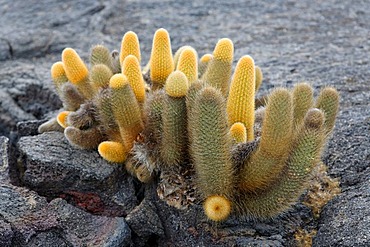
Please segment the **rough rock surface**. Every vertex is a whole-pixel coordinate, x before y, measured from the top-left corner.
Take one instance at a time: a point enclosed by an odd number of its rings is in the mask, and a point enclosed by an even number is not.
[[[321,1],[261,1],[255,2],[234,0],[228,1],[154,1],[130,0],[123,2],[118,0],[102,1],[73,0],[60,1],[14,1],[0,0],[0,134],[10,138],[10,152],[4,150],[6,139],[0,139],[0,153],[2,158],[10,154],[8,165],[15,165],[17,151],[14,147],[18,137],[35,133],[36,123],[41,123],[48,113],[59,109],[61,104],[53,89],[49,74],[51,64],[59,60],[62,49],[67,46],[76,48],[85,60],[92,44],[104,43],[111,49],[119,49],[120,40],[125,31],[132,30],[139,34],[144,64],[148,61],[153,33],[159,27],[165,27],[170,33],[174,50],[185,44],[194,46],[201,55],[211,52],[218,38],[230,37],[235,43],[235,62],[241,55],[250,54],[264,71],[264,82],[258,94],[265,94],[270,88],[282,85],[288,87],[303,80],[311,82],[317,89],[327,85],[335,86],[341,92],[341,107],[336,128],[328,145],[324,160],[332,176],[340,178],[343,193],[325,207],[317,223],[311,221],[310,211],[299,203],[290,212],[271,222],[266,223],[245,221],[238,223],[238,219],[231,219],[220,226],[214,234],[209,233],[216,228],[204,220],[201,210],[196,207],[184,212],[169,207],[155,197],[154,187],[137,188],[138,198],[145,197],[141,205],[125,217],[132,229],[132,241],[138,245],[180,246],[187,245],[287,246],[292,244],[295,228],[310,225],[318,230],[313,246],[370,246],[369,226],[370,222],[369,194],[370,144],[370,81],[369,58],[370,2],[362,0],[356,2],[335,0]],[[34,225],[40,229],[47,227],[42,221],[44,207],[71,207],[59,198],[48,204],[43,197],[38,197],[36,205],[48,205],[33,209],[35,215],[27,221],[22,222],[23,212],[15,211],[16,224],[0,216],[0,246],[18,246],[11,239],[18,238],[29,246],[80,246],[76,239],[62,235],[60,228],[32,233]],[[37,174],[29,155],[39,161],[39,168],[52,169],[52,158],[61,158],[62,152],[87,158],[85,153],[69,148],[57,134],[23,138],[20,144],[28,142],[28,148],[24,146],[23,160],[30,169],[25,174],[24,183],[49,198],[61,195],[55,190],[49,193],[42,186],[43,178],[32,176]],[[18,204],[18,200],[28,200],[29,194],[37,195],[24,189],[4,184],[1,188],[0,205],[10,195],[15,198],[8,203],[10,208]],[[84,207],[78,202],[97,199],[74,193],[62,196],[71,204]],[[60,140],[55,149],[61,151],[60,155],[49,156],[47,147],[42,148],[39,141]],[[156,224],[143,229],[137,227],[144,220],[145,212],[152,213],[154,218],[147,220]],[[65,217],[66,224],[70,224],[69,236],[77,236],[79,228],[75,226],[71,218]],[[1,181],[8,176],[3,168],[7,162],[1,159]],[[89,175],[77,163],[71,171]],[[37,145],[42,154],[32,153],[31,145]],[[120,190],[115,198],[123,198],[125,191]],[[73,208],[87,217],[98,217]],[[32,121],[22,125],[16,125],[20,121]],[[111,218],[124,223],[122,218]],[[90,162],[96,162],[96,158],[90,158]],[[93,188],[82,180],[89,189]],[[114,238],[113,230],[109,236]],[[73,187],[76,183],[69,180]],[[55,164],[65,163],[59,160]]]
[[[0,136],[0,181],[7,182],[9,182],[9,139],[3,136]]]
[[[136,206],[137,202],[132,178],[127,173],[123,172],[122,165],[114,164],[109,164],[101,158],[96,151],[80,150],[71,146],[65,138],[62,132],[49,132],[40,135],[23,137],[18,142],[20,153],[20,158],[25,166],[19,169],[24,171],[22,178],[24,185],[36,191],[40,194],[49,198],[62,197],[70,201],[91,212],[99,214],[119,216],[125,215],[129,212]]]
[[[67,203],[61,199],[56,199],[48,203],[46,199],[27,189],[6,184],[0,183],[0,194],[1,198],[0,203],[0,240],[1,246],[107,246],[129,246],[131,242],[131,235],[130,230],[126,222],[121,218],[113,218],[89,214]]]

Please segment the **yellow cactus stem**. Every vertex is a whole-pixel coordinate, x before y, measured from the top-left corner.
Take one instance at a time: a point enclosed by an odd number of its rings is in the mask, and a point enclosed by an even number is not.
[[[213,58],[212,54],[206,54],[202,56],[199,61],[198,70],[198,76],[201,77],[204,73],[206,70],[209,63],[212,59]]]
[[[191,84],[198,78],[198,57],[197,53],[195,49],[191,47],[186,47],[188,48],[184,48],[179,57],[179,60],[177,64],[177,68],[176,69],[184,73],[186,76],[190,85]]]
[[[213,57],[216,59],[224,61],[231,62],[233,61],[233,56],[234,50],[233,43],[230,39],[226,38],[224,38],[219,40],[213,52]]]
[[[128,79],[125,75],[121,74],[115,74],[110,78],[109,87],[114,89],[118,89],[124,87],[125,85],[129,85]]]
[[[193,48],[190,46],[182,46],[175,52],[174,59],[174,65],[176,68],[179,60],[180,55],[182,52],[184,50],[188,48]]]
[[[143,124],[140,107],[138,102],[129,84],[128,80],[126,76],[122,74],[115,74],[110,80],[110,87],[112,92],[111,103],[113,114],[118,126],[126,149],[129,150],[133,147],[134,141],[136,140],[137,136],[143,129]]]
[[[174,69],[174,64],[171,47],[170,37],[166,29],[161,28],[156,31],[154,35],[152,48],[150,62],[150,77],[152,81],[154,90],[158,89],[163,87],[169,75]]]
[[[230,129],[230,134],[235,143],[245,143],[247,140],[247,132],[246,128],[244,124],[239,122],[237,122],[233,124]]]
[[[223,196],[219,195],[213,195],[206,198],[204,205],[203,205],[206,216],[210,219],[214,221],[222,221],[226,219],[227,219],[231,212],[231,202]]]
[[[60,126],[64,128],[68,127],[68,123],[67,120],[68,116],[70,113],[70,111],[64,111],[60,112],[57,116],[57,121]]]
[[[64,69],[63,63],[60,61],[55,63],[54,63],[51,68],[51,76],[57,91],[60,95],[61,87],[64,83],[68,81],[65,70]]]
[[[205,63],[207,63],[212,60],[213,56],[212,54],[205,54],[200,58],[200,62]]]
[[[120,53],[120,63],[122,64],[125,59],[128,55],[132,55],[136,57],[140,65],[141,60],[140,45],[138,37],[136,33],[132,31],[127,31],[129,32],[126,32],[122,39]]]
[[[117,163],[123,163],[126,159],[128,154],[128,150],[126,150],[123,144],[119,142],[109,141],[105,141],[101,143],[100,143],[98,147],[98,151],[101,157],[110,162]]]
[[[255,66],[255,91],[257,92],[259,89],[262,83],[263,79],[263,74],[261,68],[257,66]]]
[[[124,60],[122,64],[122,74],[124,74],[128,79],[130,85],[133,90],[134,93],[138,102],[140,103],[144,103],[145,99],[145,85],[143,77],[141,71],[139,62],[136,56],[132,55],[128,55]]]
[[[187,78],[183,72],[179,71],[175,71],[170,74],[170,75],[165,86],[165,90],[168,95],[175,98],[181,97],[185,96],[187,92],[189,87]]]
[[[207,69],[203,75],[201,79],[205,82],[214,87],[220,89],[224,96],[226,97],[228,93],[230,79],[232,68],[234,49],[233,44],[231,40],[226,38],[222,38],[224,39],[219,40],[214,50],[213,55],[213,59],[209,63]]]
[[[75,50],[71,48],[65,48],[62,53],[62,60],[67,77],[70,82],[76,85],[79,91],[88,99],[92,98],[94,94],[93,90],[91,86],[88,81],[89,72],[87,67]]]
[[[254,112],[255,106],[255,68],[253,59],[249,56],[244,56],[238,61],[231,84],[228,98],[227,103],[227,109],[229,126],[230,126],[237,122],[240,122],[244,124],[247,130],[247,141],[254,141],[254,120],[255,116]]]

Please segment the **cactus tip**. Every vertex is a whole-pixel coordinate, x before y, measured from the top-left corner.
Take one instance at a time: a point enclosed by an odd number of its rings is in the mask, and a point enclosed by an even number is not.
[[[116,74],[112,76],[110,80],[109,85],[112,88],[121,88],[125,85],[128,84],[128,80],[126,76],[122,74],[118,73],[120,74]]]
[[[208,218],[214,221],[222,221],[226,219],[230,214],[231,210],[231,202],[223,196],[217,195],[212,195],[207,198],[204,203],[204,209],[206,214]]]

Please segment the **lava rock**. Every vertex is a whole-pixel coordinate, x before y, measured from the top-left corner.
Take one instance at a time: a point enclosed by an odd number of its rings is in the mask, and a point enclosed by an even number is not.
[[[85,209],[96,214],[115,216],[122,216],[128,214],[137,204],[133,182],[133,178],[126,173],[121,165],[117,164],[110,164],[103,160],[96,151],[76,149],[69,144],[62,133],[56,132],[50,132],[35,136],[21,137],[18,143],[20,154],[20,159],[24,165],[24,172],[22,176],[22,180],[26,186],[49,198],[62,197],[75,205]]]
[[[0,181],[5,182],[9,182],[9,139],[3,136],[0,136]]]
[[[150,200],[144,199],[135,209],[131,211],[129,215],[126,216],[126,220],[131,229],[135,232],[137,236],[143,240],[147,239],[152,236],[160,236],[164,234],[164,230],[159,217],[157,213],[156,214],[156,209],[154,205]]]
[[[113,217],[98,216],[90,214],[69,204],[65,201],[61,199],[56,199],[48,203],[46,199],[27,189],[6,184],[0,184],[0,210],[2,218],[0,221],[0,240],[1,246],[105,246],[109,246],[114,247],[131,245],[131,232],[127,224],[123,218]]]
[[[367,180],[360,185],[345,192],[340,195],[326,205],[324,210],[322,213],[318,232],[314,240],[313,246],[370,246],[370,209],[368,205],[370,205],[370,177],[368,174]]]
[[[10,247],[12,242],[12,237],[13,239],[14,234],[11,228],[11,225],[5,221],[1,219],[0,220],[0,246],[6,247]]]

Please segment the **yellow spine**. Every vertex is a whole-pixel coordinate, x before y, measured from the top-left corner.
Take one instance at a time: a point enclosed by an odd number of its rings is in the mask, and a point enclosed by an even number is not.
[[[65,70],[64,69],[63,63],[60,61],[55,63],[54,63],[51,68],[51,76],[55,86],[60,95],[61,87],[64,83],[68,81]]]
[[[202,76],[202,80],[212,86],[216,88],[220,89],[224,96],[226,97],[228,93],[230,78],[232,69],[232,65],[234,50],[233,44],[231,40],[226,38],[222,38],[224,39],[219,40],[214,50],[213,55],[213,59],[209,63],[206,70]]]
[[[126,160],[128,152],[125,148],[123,144],[119,142],[109,141],[105,141],[101,143],[100,143],[98,147],[98,151],[101,156],[102,157],[106,160],[110,162],[118,163],[122,163]]]
[[[227,102],[227,109],[229,126],[230,126],[237,122],[240,122],[244,124],[247,130],[247,141],[251,141],[254,140],[254,119],[255,97],[255,68],[253,59],[249,56],[243,56],[239,61],[236,67],[233,78],[231,83],[230,88],[229,94]]]
[[[190,47],[186,47],[188,48],[184,48],[179,57],[179,58],[176,69],[184,73],[186,76],[188,80],[189,84],[191,84],[196,80],[198,79],[198,57],[197,53],[194,48]]]
[[[129,31],[130,32],[126,32],[122,39],[121,45],[120,56],[120,63],[122,64],[125,59],[128,55],[132,55],[136,57],[140,65],[141,59],[140,46],[138,37],[137,36],[135,32]]]
[[[163,87],[169,75],[174,69],[174,64],[171,47],[170,37],[166,29],[160,28],[162,29],[158,29],[154,35],[151,55],[150,62],[150,77],[153,83],[153,88],[155,89]]]
[[[65,72],[67,77],[70,82],[76,85],[78,89],[86,98],[90,99],[94,95],[94,91],[88,81],[89,72],[87,67],[75,50],[71,48],[65,48],[62,53],[62,60],[64,67]]]
[[[68,126],[67,118],[70,113],[70,111],[63,111],[58,114],[56,119],[57,119],[58,124],[63,128],[69,127]]]
[[[122,64],[122,74],[124,74],[128,79],[130,85],[139,103],[144,103],[145,99],[145,85],[143,77],[141,71],[139,62],[137,58],[133,55],[128,55],[124,60]]]
[[[233,124],[230,129],[230,134],[235,143],[243,143],[247,141],[247,132],[246,128],[244,124],[239,122],[237,122]]]
[[[205,201],[203,205],[205,213],[209,219],[210,219],[214,221],[222,221],[224,220],[230,215],[231,211],[231,202],[223,196],[217,195],[213,195],[208,197]]]

